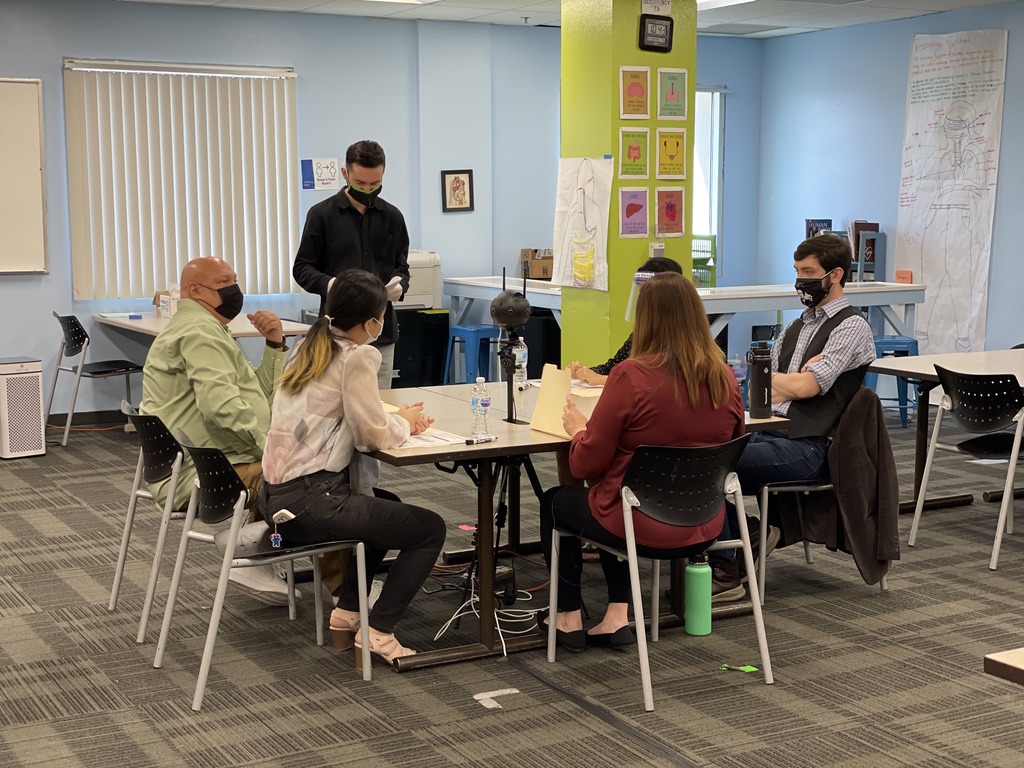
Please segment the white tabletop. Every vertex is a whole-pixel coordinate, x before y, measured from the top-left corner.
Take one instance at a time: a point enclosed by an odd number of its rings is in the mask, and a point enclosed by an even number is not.
[[[937,365],[960,373],[977,374],[1013,373],[1024,384],[1024,349],[990,351],[913,356],[888,356],[877,359],[868,369],[873,372],[929,381],[939,381],[934,366]]]
[[[102,313],[93,315],[93,319],[103,324],[128,330],[155,337],[169,324],[169,318],[159,317],[153,312],[141,313],[140,319],[130,319],[129,313]],[[234,338],[253,338],[262,336],[243,314],[233,319],[228,325],[229,330]],[[282,329],[285,336],[297,336],[304,335],[310,329],[309,325],[287,320],[282,320]]]

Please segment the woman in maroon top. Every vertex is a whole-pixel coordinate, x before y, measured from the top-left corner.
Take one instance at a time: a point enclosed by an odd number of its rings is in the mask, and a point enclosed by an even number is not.
[[[744,434],[744,408],[736,380],[712,337],[701,300],[690,281],[674,273],[662,273],[649,280],[639,292],[631,357],[613,368],[589,422],[569,396],[562,421],[572,440],[568,462],[574,477],[586,480],[589,488],[570,486],[552,488],[542,498],[540,527],[545,556],[549,557],[554,524],[599,543],[626,549],[619,486],[638,445],[700,446],[724,443]],[[560,551],[557,625],[559,643],[571,650],[582,650],[586,644],[620,646],[636,642],[628,625],[629,579],[627,563],[602,550],[599,556],[608,587],[608,606],[602,621],[585,634],[582,627],[581,598],[582,555],[578,541],[564,540]],[[671,526],[638,514],[633,516],[639,556],[677,558],[703,552],[721,533],[725,509],[708,523],[694,527]]]

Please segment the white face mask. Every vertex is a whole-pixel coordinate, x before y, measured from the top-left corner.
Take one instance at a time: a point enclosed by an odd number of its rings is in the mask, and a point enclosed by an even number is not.
[[[366,322],[375,322],[378,326],[378,333],[374,336],[370,336],[365,343],[367,344],[371,344],[377,341],[382,333],[383,329],[383,323],[376,318],[370,318],[372,319]]]

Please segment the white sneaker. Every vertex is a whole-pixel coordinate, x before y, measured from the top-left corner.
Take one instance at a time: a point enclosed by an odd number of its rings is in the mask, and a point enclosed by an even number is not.
[[[232,568],[229,575],[229,582],[258,601],[268,605],[279,606],[286,606],[288,602],[287,584],[276,576],[271,566],[257,566],[253,567]],[[301,599],[301,594],[296,588],[295,593],[295,600]]]

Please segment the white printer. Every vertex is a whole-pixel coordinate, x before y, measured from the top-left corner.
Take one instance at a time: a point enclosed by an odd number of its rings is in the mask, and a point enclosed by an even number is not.
[[[409,250],[408,259],[410,274],[410,286],[402,301],[396,304],[396,309],[423,309],[440,308],[442,303],[440,258],[437,252],[421,250]]]

